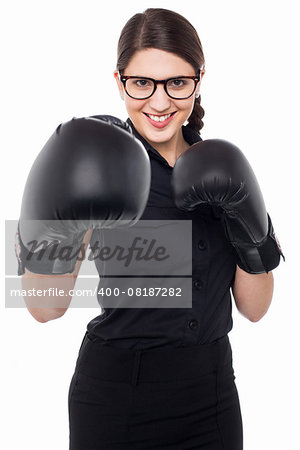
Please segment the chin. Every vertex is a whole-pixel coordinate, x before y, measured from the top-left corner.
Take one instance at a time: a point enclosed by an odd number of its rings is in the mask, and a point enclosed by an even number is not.
[[[152,131],[145,130],[146,139],[151,141],[153,142],[160,143],[169,141],[175,133],[175,130],[158,130]]]

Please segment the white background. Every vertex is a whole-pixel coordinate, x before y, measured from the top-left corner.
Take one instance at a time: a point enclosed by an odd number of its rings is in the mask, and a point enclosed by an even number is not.
[[[299,293],[298,265],[299,259],[299,162],[297,158],[299,150],[299,20],[296,1],[215,1],[166,1],[152,2],[129,0],[125,2],[75,1],[18,1],[1,6],[1,97],[2,213],[1,230],[4,249],[4,219],[18,219],[23,188],[33,160],[58,124],[75,116],[98,114],[112,114],[125,120],[127,116],[113,77],[116,61],[117,43],[121,29],[132,15],[149,7],[163,7],[183,14],[196,28],[202,42],[206,59],[206,72],[202,86],[202,104],[206,110],[205,125],[201,133],[204,139],[216,137],[230,140],[243,150],[257,175],[276,232],[287,260],[274,271],[275,289],[272,305],[267,315],[259,323],[251,323],[234,309],[234,328],[230,334],[237,385],[243,414],[245,450],[287,449],[292,450],[300,448],[299,425]],[[25,309],[5,309],[3,297],[1,316],[1,406],[4,412],[0,446],[6,450],[25,448],[42,450],[68,449],[67,394],[78,351],[87,323],[100,312],[95,309],[71,309],[61,319],[43,324],[36,322]],[[0,265],[4,282],[4,257]]]

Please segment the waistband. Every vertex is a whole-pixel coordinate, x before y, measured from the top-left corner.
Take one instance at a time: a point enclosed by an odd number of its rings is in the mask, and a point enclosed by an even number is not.
[[[92,340],[87,331],[80,348],[75,370],[83,374],[93,378],[105,381],[127,382],[136,385],[143,382],[153,382],[178,381],[202,376],[209,373],[215,372],[227,364],[232,362],[232,355],[230,342],[227,335],[211,343],[195,345],[186,347],[165,347],[152,349],[136,350],[107,346]]]

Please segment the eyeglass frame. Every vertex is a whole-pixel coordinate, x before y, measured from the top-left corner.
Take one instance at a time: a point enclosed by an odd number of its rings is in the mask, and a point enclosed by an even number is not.
[[[164,84],[164,89],[167,95],[171,98],[177,100],[181,100],[190,98],[194,93],[196,89],[197,84],[201,79],[201,72],[199,68],[197,76],[183,76],[173,77],[163,80],[156,80],[152,78],[148,77],[138,76],[129,76],[121,75],[120,71],[119,73],[119,78],[122,83],[123,83],[126,94],[130,97],[137,100],[144,100],[149,98],[153,95],[157,88],[157,84]],[[131,96],[128,92],[126,88],[126,81],[129,79],[134,79],[132,78],[139,79],[146,79],[151,81],[154,83],[154,87],[153,91],[148,97],[138,98]],[[192,92],[189,96],[181,98],[177,98],[170,95],[167,90],[167,82],[171,80],[181,79],[184,78],[193,79],[195,84]]]

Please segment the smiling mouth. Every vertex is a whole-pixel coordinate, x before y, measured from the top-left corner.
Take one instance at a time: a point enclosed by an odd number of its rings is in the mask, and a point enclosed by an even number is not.
[[[156,115],[145,113],[144,114],[156,122],[163,122],[169,118],[177,112],[173,112],[168,114],[162,115]]]

